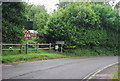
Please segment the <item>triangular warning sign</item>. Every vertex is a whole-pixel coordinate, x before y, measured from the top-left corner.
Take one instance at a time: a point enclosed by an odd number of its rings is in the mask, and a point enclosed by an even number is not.
[[[26,30],[24,34],[24,38],[31,38],[32,36],[29,30]]]

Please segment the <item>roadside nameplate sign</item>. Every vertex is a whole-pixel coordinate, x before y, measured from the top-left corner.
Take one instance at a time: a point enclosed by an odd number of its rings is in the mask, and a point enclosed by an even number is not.
[[[56,41],[56,44],[64,44],[64,41]]]
[[[31,38],[32,36],[29,30],[26,30],[24,34],[24,38]]]

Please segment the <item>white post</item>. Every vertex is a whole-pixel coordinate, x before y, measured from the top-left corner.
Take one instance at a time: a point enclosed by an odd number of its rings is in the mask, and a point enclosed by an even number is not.
[[[55,50],[58,51],[59,47],[58,45],[55,45]]]

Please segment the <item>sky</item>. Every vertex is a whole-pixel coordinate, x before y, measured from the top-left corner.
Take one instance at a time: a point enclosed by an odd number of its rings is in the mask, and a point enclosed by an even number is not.
[[[111,6],[112,4],[114,9],[115,6],[120,0],[115,0],[115,2],[114,4],[111,0],[109,3]]]
[[[48,13],[52,13],[54,9],[57,9],[57,6],[55,6],[58,2],[59,4],[59,0],[23,0],[26,1],[28,3],[30,3],[36,5],[44,5],[45,6]],[[115,0],[115,3],[113,4],[112,0],[110,3],[112,6],[112,4],[115,5],[116,3],[120,1],[120,0]],[[114,6],[113,5],[113,7],[114,7]]]
[[[57,6],[55,6],[58,2],[59,4],[59,0],[25,0],[26,2],[36,5],[44,5],[45,6],[48,13],[50,13],[55,9],[57,9]]]

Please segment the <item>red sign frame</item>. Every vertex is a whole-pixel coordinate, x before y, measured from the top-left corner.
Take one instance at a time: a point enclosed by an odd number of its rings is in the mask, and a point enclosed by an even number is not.
[[[29,30],[26,30],[24,34],[24,38],[31,38],[32,36]]]

